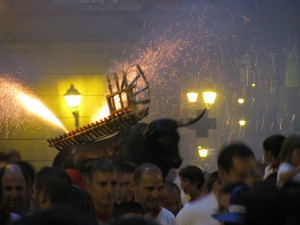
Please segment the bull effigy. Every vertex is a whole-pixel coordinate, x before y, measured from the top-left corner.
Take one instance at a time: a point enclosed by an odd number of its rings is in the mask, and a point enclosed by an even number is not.
[[[48,140],[49,146],[54,147],[59,151],[54,161],[54,166],[69,167],[68,163],[80,160],[92,158],[110,157],[118,164],[125,162],[131,162],[138,165],[144,162],[154,163],[160,167],[165,176],[171,168],[179,168],[182,162],[179,152],[178,145],[180,137],[177,131],[177,127],[187,126],[198,121],[204,116],[205,109],[200,115],[193,119],[177,121],[169,118],[161,118],[154,120],[148,124],[139,122],[148,115],[150,99],[150,92],[149,85],[141,68],[137,65],[122,73],[121,79],[115,73],[113,78],[107,77],[107,80],[109,93],[106,97],[110,112],[109,116],[99,121],[87,125],[70,132]]]

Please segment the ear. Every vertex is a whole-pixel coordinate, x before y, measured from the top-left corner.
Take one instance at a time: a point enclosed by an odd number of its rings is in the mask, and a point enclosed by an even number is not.
[[[47,201],[47,195],[44,191],[40,191],[38,194],[38,200],[41,205],[46,203]]]
[[[219,166],[218,171],[218,175],[221,182],[222,185],[226,179],[227,173],[225,169],[224,168],[220,168]]]
[[[130,184],[130,188],[135,194],[137,189],[137,184],[135,182],[131,182]]]

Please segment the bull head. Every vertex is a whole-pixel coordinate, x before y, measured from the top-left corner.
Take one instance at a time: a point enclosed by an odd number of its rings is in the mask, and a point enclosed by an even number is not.
[[[180,127],[187,126],[197,122],[204,116],[206,109],[199,115],[195,118],[191,119],[188,121],[177,121],[172,119],[166,118],[162,118],[152,121],[146,128],[143,133],[145,140],[145,144],[146,152],[150,153],[156,157],[157,163],[161,168],[164,174],[166,174],[170,168],[178,168],[181,166],[182,160],[180,156],[178,146],[180,138],[179,133],[178,135],[177,128]]]

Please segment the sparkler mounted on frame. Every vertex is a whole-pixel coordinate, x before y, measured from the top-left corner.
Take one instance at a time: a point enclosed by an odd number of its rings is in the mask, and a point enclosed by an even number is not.
[[[132,108],[133,110],[137,112],[145,108],[151,101],[149,85],[143,72],[139,65],[133,67],[129,67],[127,70],[122,72],[122,80],[120,86],[119,78],[115,72],[114,77],[115,84],[113,86],[111,78],[107,76],[108,89],[110,93],[106,95],[106,99],[109,107],[110,113],[111,114],[128,107]]]
[[[54,147],[59,150],[63,150],[75,145],[83,144],[93,142],[99,140],[116,133],[126,128],[131,126],[141,120],[148,115],[149,108],[149,104],[151,100],[149,84],[142,70],[139,65],[128,67],[127,71],[123,71],[120,78],[116,73],[111,77],[107,75],[107,82],[109,93],[106,97],[107,103],[110,111],[110,115],[98,121],[86,125],[68,133],[57,136],[59,137],[52,138],[47,140],[50,147]]]

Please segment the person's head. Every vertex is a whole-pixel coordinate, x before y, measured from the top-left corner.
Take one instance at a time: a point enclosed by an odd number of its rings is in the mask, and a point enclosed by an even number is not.
[[[119,184],[118,175],[118,169],[116,165],[113,161],[108,158],[100,158],[102,159],[92,161],[87,168],[87,180],[88,190],[91,195],[95,209],[98,212],[105,208],[112,208],[114,203],[117,201]]]
[[[70,196],[72,185],[71,179],[65,171],[61,168],[53,167],[49,167],[45,166],[36,173],[35,180],[33,198],[35,205],[38,210],[43,210],[51,208],[57,205],[63,205],[68,203]]]
[[[133,184],[133,176],[136,165],[133,163],[129,162],[125,162],[120,165],[119,166],[119,183],[120,183],[118,192],[119,194],[118,199],[121,201],[130,201],[132,200],[134,195]]]
[[[161,204],[162,206],[170,211],[176,216],[182,207],[181,196],[181,192],[179,188],[175,183],[171,182],[165,182],[162,189],[161,198]]]
[[[144,209],[146,214],[151,213],[153,212],[159,202],[161,195],[161,191],[163,184],[163,176],[162,172],[158,166],[150,163],[143,163],[135,169],[134,175],[135,191],[135,201],[142,205]]]
[[[189,165],[184,167],[179,170],[180,184],[181,187],[185,193],[186,194],[190,195],[193,198],[198,197],[197,195],[199,195],[199,190],[200,192],[202,188],[205,180],[204,174],[200,167],[192,165]]]
[[[12,149],[7,149],[5,150],[1,150],[0,153],[0,162],[12,163],[16,163],[20,161],[21,161],[21,155],[18,150]]]
[[[0,169],[0,195],[1,205],[9,211],[18,214],[23,215],[27,213],[28,207],[27,200],[28,192],[27,187],[28,189],[28,180],[25,171],[19,165],[15,164],[9,164]]]
[[[300,165],[300,136],[298,135],[293,134],[293,135],[288,136],[283,143],[281,147],[280,154],[280,158],[282,162],[286,162],[291,164],[295,166]]]
[[[271,164],[272,164],[278,160],[281,146],[284,140],[285,140],[285,136],[277,134],[276,135],[272,135],[266,138],[263,142],[263,158],[266,163]]]
[[[242,143],[233,143],[223,147],[220,152],[218,158],[218,171],[219,177],[222,183],[226,185],[232,183],[243,182],[249,185],[253,185],[255,181],[256,165],[255,155],[251,149],[246,145]]]

